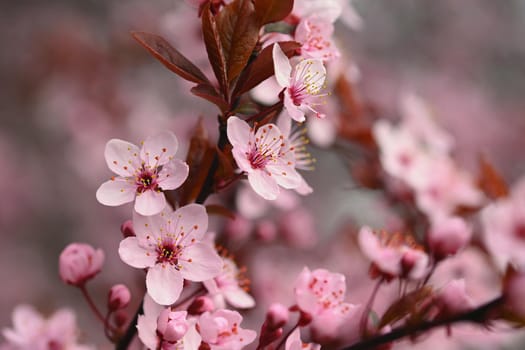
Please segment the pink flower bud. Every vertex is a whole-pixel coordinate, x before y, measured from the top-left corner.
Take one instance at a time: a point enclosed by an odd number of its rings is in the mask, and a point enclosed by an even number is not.
[[[118,284],[113,286],[110,290],[108,294],[108,309],[113,311],[124,308],[129,304],[131,297],[130,291],[124,284]]]
[[[269,327],[274,329],[283,327],[288,322],[289,318],[289,313],[288,308],[283,305],[279,303],[273,303],[269,308],[266,318]]]
[[[125,220],[127,221],[123,222],[120,228],[122,235],[123,233],[124,238],[135,236],[135,232],[133,228],[133,225],[132,220]]]
[[[472,235],[472,230],[463,219],[456,217],[450,217],[433,223],[428,235],[428,243],[431,250],[437,260],[441,260],[450,255],[454,255],[468,244]]]
[[[79,287],[82,286],[90,279],[100,272],[104,261],[104,252],[100,249],[95,250],[91,245],[80,243],[72,243],[65,248],[60,255],[59,260],[59,273],[61,278],[65,283]]]
[[[129,315],[123,310],[117,310],[113,315],[113,321],[117,328],[121,328],[128,324],[129,319]]]
[[[186,333],[189,327],[188,323],[186,319],[187,313],[186,311],[171,311],[170,308],[167,308],[161,312],[157,321],[157,332],[161,335],[163,340],[167,342],[174,343],[181,339]]]
[[[269,220],[262,220],[257,224],[256,229],[256,233],[259,239],[263,241],[268,242],[275,240],[275,239],[277,235],[277,229],[275,223],[271,220],[267,219]]]
[[[188,308],[188,313],[191,315],[199,315],[207,311],[212,311],[216,308],[212,299],[206,296],[199,296],[201,297],[196,298]]]
[[[473,302],[466,292],[465,280],[461,279],[450,281],[435,298],[435,303],[439,309],[439,316],[452,316],[472,309],[474,306]]]

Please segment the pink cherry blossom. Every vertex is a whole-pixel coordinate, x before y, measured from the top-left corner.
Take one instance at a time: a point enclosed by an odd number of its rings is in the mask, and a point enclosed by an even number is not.
[[[433,221],[427,237],[429,247],[436,259],[441,260],[447,257],[447,256],[456,254],[460,250],[465,248],[470,241],[472,234],[472,229],[461,217],[447,217],[434,222]]]
[[[339,58],[340,54],[332,40],[334,28],[333,24],[316,16],[312,16],[302,19],[297,26],[295,33],[295,40],[301,44],[301,57],[308,58],[319,59],[325,61],[330,61]]]
[[[160,305],[155,303],[146,293],[143,304],[144,314],[138,316],[137,327],[138,337],[145,346],[150,350],[198,350],[201,342],[201,338],[195,327],[195,322],[186,319],[187,311],[173,311]]]
[[[262,126],[256,131],[245,122],[234,116],[228,119],[227,132],[228,138],[233,147],[232,152],[235,160],[240,169],[248,174],[248,180],[254,191],[264,198],[270,200],[275,200],[279,193],[279,186],[289,189],[298,188],[304,181],[301,176],[295,169],[296,162],[294,149],[276,125],[272,124],[267,124]]]
[[[206,312],[200,316],[198,323],[198,328],[203,342],[207,344],[210,350],[239,350],[243,348],[254,341],[257,335],[256,331],[241,328],[242,317],[238,312],[224,309],[220,309],[212,313]]]
[[[318,269],[311,271],[305,267],[296,280],[294,290],[296,303],[300,310],[310,315],[312,319],[310,326],[317,339],[332,340],[336,338],[339,334],[339,328],[345,324],[349,319],[355,316],[358,307],[354,305],[344,302],[346,287],[345,276],[338,273],[333,273],[324,269]]]
[[[104,205],[113,206],[121,205],[135,200],[135,211],[142,215],[155,215],[162,211],[166,205],[166,200],[162,191],[176,189],[185,181],[188,175],[189,169],[186,163],[174,157],[178,147],[178,141],[173,133],[166,131],[155,136],[146,138],[140,149],[135,145],[119,139],[112,139],[106,144],[105,157],[108,167],[117,175],[101,185],[96,194],[97,200]]]
[[[427,271],[429,259],[428,255],[420,248],[410,236],[403,236],[399,234],[388,234],[384,231],[376,235],[369,227],[365,226],[360,229],[358,236],[359,245],[363,253],[383,275],[384,278],[400,277],[412,279],[421,279]]]
[[[182,290],[184,279],[194,281],[205,281],[218,275],[221,271],[222,261],[215,250],[208,244],[201,242],[206,232],[208,224],[208,217],[204,206],[197,204],[191,204],[180,208],[174,212],[164,212],[154,216],[143,216],[134,212],[133,223],[136,237],[128,237],[121,241],[119,248],[119,254],[122,260],[129,265],[138,268],[148,268],[146,279],[147,292],[155,302],[164,305],[170,305],[178,299]]]
[[[318,344],[312,343],[303,343],[301,339],[300,329],[296,328],[288,337],[285,344],[285,350],[320,350],[321,348],[322,347]]]
[[[59,259],[59,273],[61,278],[65,283],[76,286],[81,286],[98,274],[101,270],[104,262],[104,252],[100,249],[95,250],[92,246],[82,243],[70,243],[61,253]]]
[[[217,308],[225,308],[225,301],[237,308],[250,308],[255,306],[255,301],[245,290],[246,279],[233,260],[227,257],[222,257],[223,266],[222,268],[222,272],[214,278],[203,282],[208,291],[214,299]]]
[[[484,208],[481,213],[481,219],[483,227],[485,245],[488,250],[501,271],[505,271],[508,264],[513,264],[520,268],[525,268],[525,235],[525,177],[513,187],[509,197],[500,199]]]
[[[321,92],[325,87],[326,71],[321,59],[304,59],[292,68],[290,62],[278,44],[275,44],[272,51],[275,75],[277,81],[281,88],[284,88],[284,107],[291,118],[299,122],[305,121],[305,114],[311,112],[321,118],[325,116],[313,108],[323,103],[321,99],[328,94]]]
[[[28,305],[20,305],[14,308],[12,317],[13,321],[13,328],[4,328],[2,332],[6,340],[8,345],[14,349],[27,350],[47,350],[52,349],[75,350],[91,350],[95,348],[84,345],[77,344],[77,340],[79,332],[77,328],[75,314],[69,309],[61,309],[52,314],[48,319],[43,318],[34,308]]]

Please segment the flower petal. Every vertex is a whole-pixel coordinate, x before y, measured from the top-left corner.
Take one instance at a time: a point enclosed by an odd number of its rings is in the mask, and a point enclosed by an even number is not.
[[[292,69],[289,60],[280,47],[278,43],[275,43],[272,50],[272,54],[274,66],[275,76],[278,82],[281,87],[290,87],[290,81]]]
[[[255,306],[255,301],[252,296],[247,293],[241,288],[230,288],[223,291],[223,293],[229,304],[237,308],[250,308]]]
[[[118,251],[120,257],[122,261],[131,266],[137,268],[144,268],[154,266],[156,259],[156,255],[154,251],[150,251],[141,246],[137,237],[128,237],[123,240],[120,243]]]
[[[146,282],[147,292],[156,303],[163,305],[172,305],[179,297],[183,287],[183,279],[181,273],[175,269],[172,265],[166,264],[157,264],[149,269],[146,276]]]
[[[184,233],[185,241],[181,244],[188,243],[193,237],[197,240],[201,240],[206,232],[208,227],[208,216],[205,207],[199,204],[190,204],[176,210],[171,216],[172,224],[168,226],[167,232],[177,234]]]
[[[302,184],[303,180],[300,174],[291,166],[267,165],[267,170],[271,172],[277,184],[287,189],[293,189],[297,188]]]
[[[96,193],[96,197],[99,203],[109,206],[117,206],[133,201],[135,197],[136,191],[136,185],[130,180],[121,177],[117,177],[102,184],[98,189]]]
[[[153,190],[147,190],[142,193],[137,194],[134,207],[137,212],[142,215],[146,215],[146,216],[159,214],[166,206],[166,200],[164,194],[161,192]]]
[[[304,122],[306,118],[305,119],[305,114],[299,107],[294,104],[292,100],[288,91],[285,91],[284,96],[284,106],[290,117],[298,122]]]
[[[212,278],[221,273],[223,264],[222,260],[218,255],[215,249],[204,243],[196,243],[183,250],[178,261],[182,267],[180,271],[184,279],[195,281],[204,281]]]
[[[228,139],[234,148],[240,147],[243,151],[247,149],[250,136],[251,130],[250,126],[246,122],[235,116],[231,116],[233,117],[228,118],[227,125],[227,133]]]
[[[183,161],[178,159],[174,159],[164,165],[159,173],[157,182],[163,190],[172,190],[177,188],[181,186],[187,178],[189,173],[189,168],[187,164]]]
[[[256,132],[255,137],[258,148],[261,152],[267,152],[267,150],[271,150],[271,153],[278,154],[281,149],[282,145],[284,141],[284,137],[279,128],[274,124],[267,124],[260,127]]]
[[[169,162],[174,156],[178,148],[178,141],[175,135],[169,131],[164,131],[157,135],[148,137],[143,143],[142,149],[140,151],[140,156],[148,165],[155,166],[163,165]]]
[[[264,198],[268,200],[275,200],[279,193],[279,189],[276,180],[271,176],[264,171],[258,170],[248,173],[248,180],[250,184],[254,191]]]
[[[253,169],[250,162],[247,157],[246,152],[238,148],[233,148],[232,150],[232,154],[240,170],[244,171],[249,173],[253,171]]]
[[[156,349],[159,342],[158,337],[156,334],[156,324],[149,323],[144,315],[139,315],[136,326],[139,338],[145,346],[149,349]]]
[[[104,156],[109,169],[121,176],[131,176],[134,174],[135,170],[139,168],[141,163],[139,156],[139,148],[135,145],[126,141],[118,139],[111,139],[106,144]]]

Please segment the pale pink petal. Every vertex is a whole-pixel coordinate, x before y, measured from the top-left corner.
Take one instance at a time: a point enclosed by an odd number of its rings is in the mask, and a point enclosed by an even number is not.
[[[246,122],[235,116],[231,116],[233,117],[228,118],[227,125],[227,135],[229,140],[233,147],[242,149],[244,151],[246,150],[248,143],[251,130],[250,126]]]
[[[200,335],[197,331],[194,323],[188,330],[182,339],[182,343],[184,344],[184,350],[198,350],[200,346],[202,339]]]
[[[204,243],[196,243],[184,249],[180,255],[179,262],[182,267],[180,271],[184,279],[195,281],[204,281],[213,278],[221,273],[223,264],[222,260],[219,256],[214,248]]]
[[[241,288],[230,288],[223,291],[223,293],[229,304],[237,308],[251,308],[255,306],[255,301],[252,296],[247,293]]]
[[[166,200],[164,194],[161,192],[153,190],[147,190],[142,193],[137,194],[134,207],[138,214],[149,216],[157,214],[161,212],[165,208],[166,204]]]
[[[290,117],[298,122],[304,122],[306,118],[304,113],[299,107],[294,104],[292,100],[288,91],[285,91],[284,96],[284,106],[286,110]]]
[[[275,200],[279,193],[279,189],[276,180],[264,171],[257,170],[248,174],[248,180],[253,190],[264,198],[268,200]]]
[[[148,216],[141,215],[135,211],[133,213],[133,229],[137,238],[138,238],[141,244],[144,244],[150,240],[154,242],[161,237],[161,231],[165,230],[166,222],[166,216],[170,212],[167,210],[165,210],[160,213],[161,214]],[[147,239],[148,236],[153,238]]]
[[[118,177],[111,180],[104,182],[98,189],[96,193],[96,197],[98,201],[102,204],[109,206],[117,206],[133,201],[135,197],[136,191],[136,186],[132,180],[128,180],[124,178]]]
[[[141,150],[140,151],[140,158],[146,162],[146,164],[154,166],[163,165],[169,162],[174,156],[178,148],[178,143],[177,139],[173,133],[169,131],[164,131],[157,135],[148,137],[144,142]]]
[[[13,322],[14,330],[20,335],[24,337],[31,337],[36,335],[35,333],[43,326],[44,320],[40,314],[31,306],[27,305],[20,305],[16,306],[13,312]]]
[[[239,148],[233,148],[232,150],[232,154],[239,168],[243,171],[247,172],[251,172],[254,170],[253,169],[250,162],[247,157],[245,151]]]
[[[149,269],[146,276],[146,285],[148,293],[155,302],[162,305],[172,305],[179,297],[183,287],[183,279],[181,273],[175,269],[171,264],[157,264]]]
[[[158,179],[157,181],[162,190],[172,190],[177,188],[182,185],[187,178],[189,173],[189,168],[187,164],[183,161],[178,159],[173,159],[173,160],[164,165],[158,175]]]
[[[307,195],[312,193],[313,192],[313,188],[309,186],[309,184],[305,181],[303,177],[301,177],[302,180],[300,185],[296,188],[293,189],[298,193],[302,195]]]
[[[274,66],[275,76],[278,82],[281,87],[290,87],[290,80],[292,69],[289,60],[280,47],[278,43],[273,45],[272,54]]]
[[[139,148],[133,144],[119,139],[112,139],[106,144],[105,151],[105,159],[108,166],[112,171],[121,176],[132,176],[135,170],[140,167]]]
[[[137,323],[137,328],[138,336],[142,343],[149,349],[157,349],[158,345],[158,338],[156,334],[156,322],[153,324],[148,322],[144,315],[139,315]]]
[[[137,237],[128,237],[120,242],[118,252],[120,257],[122,261],[131,266],[137,268],[142,268],[154,266],[156,260],[156,256],[155,251],[150,251],[145,249],[139,245],[139,241]]]
[[[212,278],[211,279],[203,281],[203,283],[208,292],[213,295],[219,293],[220,291],[220,289],[219,289],[216,281]]]
[[[278,118],[277,122],[277,126],[283,135],[287,138],[289,138],[291,133],[292,124],[291,119],[287,117],[284,113],[281,113]]]
[[[267,168],[271,173],[278,185],[282,186],[283,188],[290,189],[298,188],[302,183],[302,178],[300,174],[291,166],[280,166],[268,165]]]
[[[190,204],[180,208],[171,215],[172,227],[168,229],[168,232],[184,232],[186,236],[186,242],[193,238],[200,241],[204,236],[208,227],[208,216],[205,207],[199,204]]]
[[[257,131],[255,135],[255,139],[260,141],[257,142],[259,148],[266,150],[271,150],[272,154],[277,154],[281,149],[282,145],[284,141],[284,136],[279,129],[275,124],[267,124],[260,127]]]

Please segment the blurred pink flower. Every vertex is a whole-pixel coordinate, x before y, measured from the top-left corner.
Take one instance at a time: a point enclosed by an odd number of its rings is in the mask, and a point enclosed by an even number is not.
[[[204,281],[204,285],[213,298],[216,306],[218,309],[225,308],[225,301],[226,301],[235,308],[250,308],[255,306],[255,301],[245,290],[246,279],[233,260],[227,257],[222,257],[223,264],[221,273],[212,279]]]
[[[316,16],[310,16],[305,18],[302,18],[296,28],[295,35],[295,40],[301,44],[301,56],[305,58],[319,59],[325,61],[330,61],[339,58],[340,54],[332,40],[334,28],[333,24]]]
[[[312,16],[317,16],[322,19],[331,23],[335,22],[338,19],[342,12],[343,7],[342,4],[345,1],[339,0],[298,0],[294,1],[294,5],[291,13],[300,18]]]
[[[457,279],[451,281],[442,288],[435,297],[434,302],[439,310],[439,316],[448,317],[471,310],[474,306],[474,302],[467,293],[464,279]]]
[[[300,329],[296,328],[288,337],[286,340],[285,346],[285,350],[320,350],[321,348],[322,347],[318,344],[310,343],[303,343],[301,339]]]
[[[290,189],[299,187],[303,180],[301,176],[295,169],[295,155],[294,150],[277,126],[273,124],[268,124],[261,126],[256,132],[244,121],[234,116],[228,119],[228,123],[227,130],[228,138],[233,147],[232,152],[236,162],[240,169],[248,174],[248,180],[254,191],[264,198],[270,200],[275,200],[279,193],[279,186]]]
[[[429,247],[436,259],[441,260],[450,255],[454,255],[460,250],[466,247],[470,241],[472,234],[472,228],[467,224],[465,220],[460,217],[448,217],[432,222],[431,227],[428,233],[427,239]]]
[[[117,284],[112,287],[111,288],[108,294],[108,309],[112,311],[124,308],[128,305],[131,299],[131,294],[129,289],[125,285],[121,284]]]
[[[76,286],[81,286],[98,274],[101,270],[104,262],[104,252],[100,249],[95,250],[92,246],[82,243],[71,243],[62,251],[59,257],[59,273],[61,278],[65,283]]]
[[[254,341],[257,335],[256,331],[241,328],[242,317],[238,312],[224,309],[220,309],[212,313],[206,312],[199,317],[198,324],[198,328],[203,342],[207,344],[210,350],[239,350],[243,348]]]
[[[188,164],[174,157],[178,147],[178,141],[173,133],[166,131],[155,136],[146,138],[140,149],[135,145],[119,139],[112,139],[106,144],[105,157],[108,167],[119,176],[113,177],[98,188],[96,195],[98,201],[104,205],[115,206],[121,205],[135,200],[135,210],[142,215],[155,215],[162,211],[167,203],[162,191],[176,189],[186,180],[189,171]]]
[[[89,346],[77,344],[78,331],[77,327],[75,314],[69,309],[61,309],[57,311],[49,318],[45,319],[32,307],[28,305],[17,305],[12,314],[13,328],[4,328],[2,332],[7,341],[7,345],[12,347],[12,349],[29,350],[47,350],[51,349],[74,350],[90,350],[95,348]]]
[[[222,262],[216,251],[208,244],[201,242],[208,227],[208,217],[204,206],[197,204],[191,204],[180,208],[174,212],[166,212],[153,216],[143,216],[134,212],[133,223],[137,237],[128,237],[121,241],[119,248],[119,254],[122,260],[129,265],[138,268],[149,268],[146,277],[146,284],[148,293],[155,302],[164,305],[169,305],[175,302],[179,297],[183,287],[183,279],[194,281],[202,281],[210,279],[216,276],[221,272]]]
[[[520,268],[525,267],[525,234],[525,178],[522,178],[513,188],[509,197],[500,199],[484,208],[481,213],[481,220],[483,227],[485,245],[501,271],[504,271],[509,263],[516,265]]]
[[[306,59],[302,60],[292,68],[289,60],[277,43],[273,48],[272,54],[276,79],[281,88],[284,88],[284,106],[291,118],[299,122],[305,121],[305,115],[308,111],[312,112],[318,117],[322,118],[324,116],[313,107],[320,104],[319,99],[327,95],[321,91],[325,88],[326,70],[322,61],[318,59]]]
[[[403,236],[400,234],[388,234],[384,232],[376,234],[368,227],[365,226],[360,229],[358,236],[359,245],[363,253],[384,276],[386,278],[399,277],[413,279],[421,279],[427,271],[429,259],[428,255],[420,248],[417,245],[410,236]]]
[[[339,336],[339,328],[345,324],[351,318],[355,317],[357,306],[344,302],[346,287],[345,276],[338,273],[333,273],[324,269],[318,269],[311,271],[305,266],[297,279],[294,285],[295,300],[300,310],[310,315],[312,319],[310,326],[317,339],[332,340]],[[346,332],[351,332],[347,328]]]

